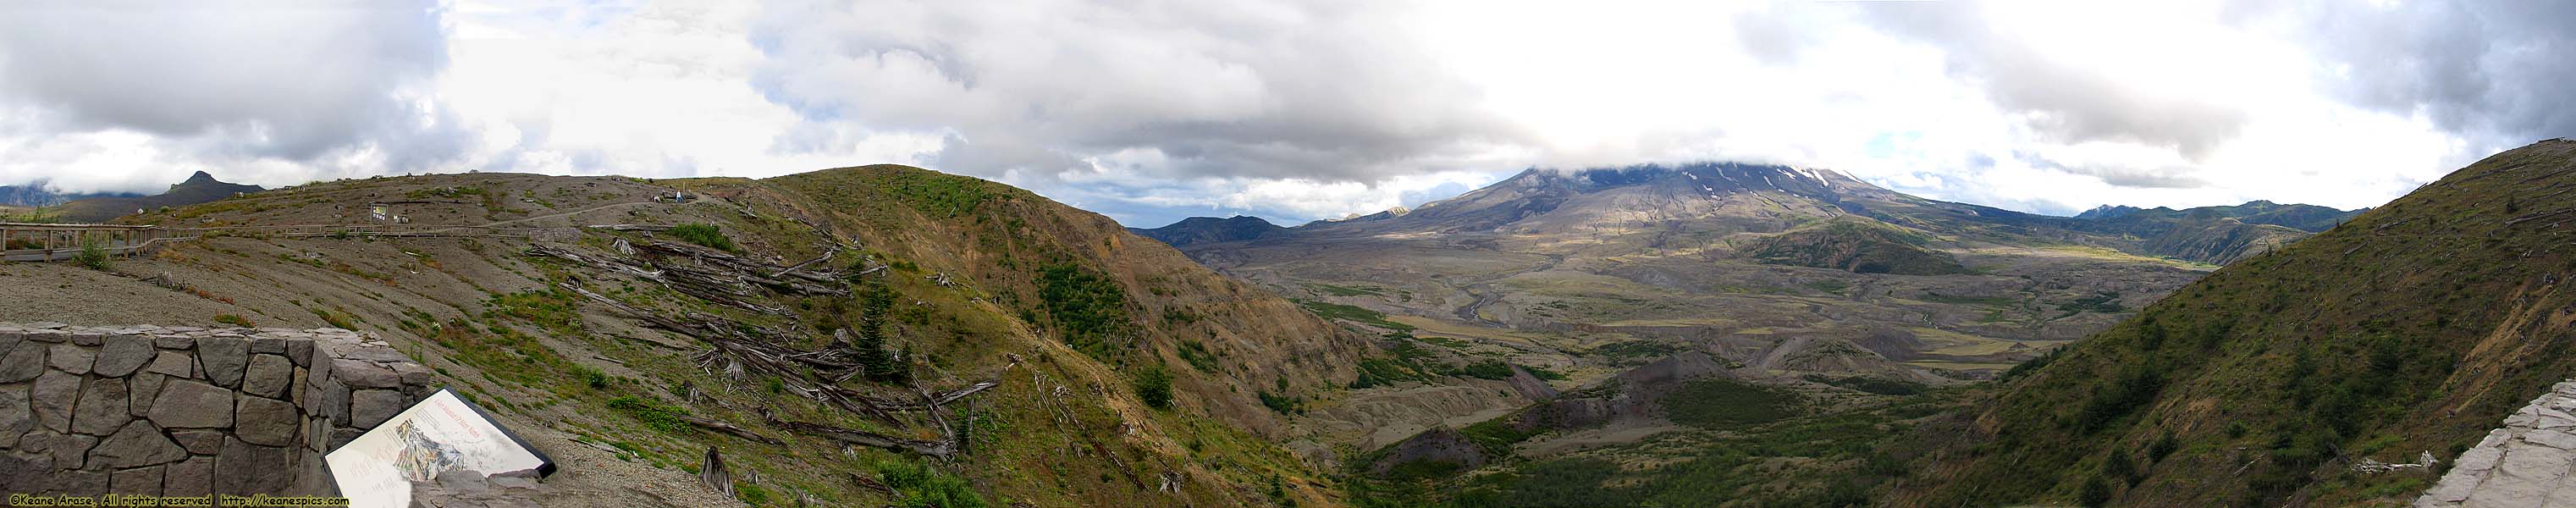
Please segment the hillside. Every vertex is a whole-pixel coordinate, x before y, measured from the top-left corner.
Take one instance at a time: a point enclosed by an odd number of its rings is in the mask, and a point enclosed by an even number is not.
[[[1911,197],[1828,171],[1745,164],[1695,164],[1563,172],[1534,170],[1481,189],[1409,210],[1301,225],[1247,240],[1180,245],[1194,260],[1290,297],[1326,317],[1380,336],[1386,356],[1369,359],[1352,391],[1316,403],[1291,425],[1299,449],[1334,448],[1333,459],[1366,459],[1389,447],[1441,449],[1412,439],[1454,429],[1510,425],[1528,434],[1480,454],[1502,469],[1692,428],[1653,402],[1707,378],[1739,379],[1757,386],[1816,392],[1834,406],[1879,404],[1833,384],[1927,388],[1982,380],[2108,325],[2203,273],[2209,266],[2124,252],[2141,240],[2057,227],[2075,221]]]
[[[1741,249],[1743,254],[1766,264],[1774,264],[1847,270],[1856,273],[1882,273],[1904,275],[1935,275],[1968,273],[1950,254],[1925,248],[1929,239],[1874,221],[1848,220],[1837,219],[1753,240]]]
[[[2489,157],[2336,228],[2221,270],[2144,309],[2140,315],[2028,366],[1963,404],[1970,412],[1911,437],[1948,444],[1913,458],[1919,472],[1899,482],[1888,498],[1899,505],[1954,506],[2023,502],[2051,504],[2328,506],[2404,504],[2432,483],[2430,474],[2367,474],[2350,468],[2363,459],[2406,464],[2427,450],[2446,467],[2517,408],[2576,371],[2566,342],[2576,335],[2576,292],[2568,291],[2576,261],[2567,224],[2575,220],[2576,141],[2550,140]]]
[[[1236,216],[1231,218],[1192,217],[1158,228],[1128,228],[1130,232],[1174,246],[1249,240],[1260,238],[1286,229],[1260,218],[1251,216]]]
[[[689,495],[629,489],[638,479],[689,485],[710,446],[724,456],[738,499],[751,505],[1158,506],[1331,505],[1340,490],[1275,440],[1284,427],[1272,400],[1308,400],[1351,382],[1371,344],[1283,300],[1198,267],[1164,245],[1128,234],[1114,222],[1007,186],[901,166],[869,166],[771,178],[670,181],[483,173],[323,182],[129,217],[126,222],[235,228],[97,271],[64,264],[0,264],[0,301],[0,321],[117,325],[342,327],[377,333],[569,466],[542,486],[543,498],[572,504],[704,505]],[[370,224],[367,203],[396,202],[421,238],[347,233],[294,238],[265,234],[259,225]],[[682,184],[703,196],[684,205],[651,200]]]
[[[204,203],[262,190],[259,186],[220,182],[207,172],[199,171],[186,180],[172,185],[164,193],[147,196],[113,196],[85,197],[59,204],[60,221],[79,223],[101,223],[141,211],[153,211],[168,207],[175,207]]]

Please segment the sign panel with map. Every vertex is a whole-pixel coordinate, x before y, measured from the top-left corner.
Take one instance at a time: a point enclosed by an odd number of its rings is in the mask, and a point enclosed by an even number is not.
[[[356,507],[409,507],[413,482],[432,482],[441,473],[461,469],[485,475],[532,470],[538,478],[555,471],[551,460],[471,404],[443,389],[324,456],[340,491]]]

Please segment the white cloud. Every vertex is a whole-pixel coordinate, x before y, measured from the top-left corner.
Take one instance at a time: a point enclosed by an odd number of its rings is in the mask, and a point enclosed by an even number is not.
[[[2195,206],[2257,200],[2372,206],[2485,154],[2576,127],[2552,87],[2576,67],[2545,56],[2575,40],[2553,27],[2576,16],[2551,4],[2275,5],[2204,1],[2146,4],[1991,3],[1417,2],[1176,1],[816,2],[574,1],[448,3],[353,2],[229,4],[15,3],[0,7],[0,185],[41,180],[72,190],[152,190],[198,169],[267,186],[362,174],[477,170],[596,174],[765,176],[864,163],[901,162],[1001,180],[1135,224],[1152,226],[1189,214],[1257,213],[1286,224],[1421,203],[1533,167],[1578,167],[1720,159],[1827,167],[1923,196],[2061,214],[2100,204]]]

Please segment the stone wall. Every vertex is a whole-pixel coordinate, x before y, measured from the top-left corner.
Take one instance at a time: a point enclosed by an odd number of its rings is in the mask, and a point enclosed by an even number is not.
[[[0,324],[0,492],[33,494],[193,496],[211,494],[329,494],[335,491],[320,457],[434,392],[432,372],[372,336],[346,330],[232,329],[142,326],[119,328],[72,327],[58,323]]]

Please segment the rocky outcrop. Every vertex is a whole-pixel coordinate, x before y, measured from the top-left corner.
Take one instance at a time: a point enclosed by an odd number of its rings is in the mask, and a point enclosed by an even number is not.
[[[371,336],[346,330],[230,329],[143,326],[123,328],[72,327],[57,323],[0,324],[0,492],[84,496],[107,494],[168,496],[329,494],[336,490],[325,474],[321,456],[384,420],[433,391],[431,372]]]
[[[1397,467],[1413,463],[1446,463],[1445,469],[1466,470],[1482,467],[1489,460],[1475,443],[1459,431],[1446,427],[1440,427],[1422,433],[1390,447],[1387,454],[1372,463],[1370,469],[1372,474],[1385,475]]]
[[[2462,453],[2450,471],[2412,504],[2419,508],[2472,508],[2551,507],[2576,505],[2576,379],[2554,385],[2551,390],[2509,417],[2476,446]]]

